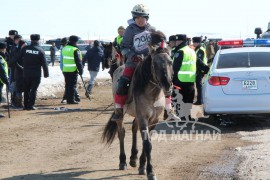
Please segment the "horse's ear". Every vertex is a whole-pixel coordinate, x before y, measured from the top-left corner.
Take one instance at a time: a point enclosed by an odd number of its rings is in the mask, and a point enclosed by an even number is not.
[[[109,45],[112,46],[112,42],[111,41]]]

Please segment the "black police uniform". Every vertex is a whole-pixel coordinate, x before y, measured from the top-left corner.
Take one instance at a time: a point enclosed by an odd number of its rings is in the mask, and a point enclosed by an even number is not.
[[[201,46],[199,46],[195,48],[195,52],[197,52],[196,54],[197,58],[196,63],[196,80],[197,96],[197,101],[194,103],[200,105],[202,102],[202,81],[204,74],[207,74],[209,70],[209,67],[203,62],[204,58],[206,55],[203,50],[200,49]]]
[[[22,59],[19,59],[19,57],[22,45],[26,43],[24,42],[26,41],[20,40],[18,46],[14,50],[14,54],[13,58],[10,59],[9,64],[10,66],[14,66],[15,71],[14,72],[14,76],[16,85],[16,89],[15,103],[14,105],[17,107],[22,107],[22,94],[24,90],[23,87],[23,64]]]
[[[39,45],[38,42],[34,42],[32,41],[30,45],[25,46],[21,51],[19,59],[22,63],[24,69],[23,70],[24,93],[24,108],[28,110],[35,110],[34,106],[36,97],[37,89],[40,83],[41,77],[41,67],[43,68],[43,72],[45,78],[49,76],[48,67],[45,56],[45,52],[43,50]],[[36,39],[34,40],[40,40],[38,39],[40,38]]]

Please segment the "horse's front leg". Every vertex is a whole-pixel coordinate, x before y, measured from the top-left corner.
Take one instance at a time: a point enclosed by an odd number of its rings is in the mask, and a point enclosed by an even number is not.
[[[125,130],[125,128],[123,126],[122,120],[119,122],[117,122],[118,128],[118,136],[120,143],[120,153],[119,160],[120,158],[119,170],[126,170],[127,168],[126,160],[126,156],[124,146]]]
[[[143,150],[142,154],[140,158],[140,162],[139,173],[144,171],[142,171],[145,166],[145,158],[146,156],[147,164],[146,169],[148,180],[156,180],[156,176],[155,176],[152,164],[151,157],[152,145],[149,132],[147,125],[144,125],[140,127],[142,137],[143,145]]]
[[[137,138],[138,124],[136,118],[133,120],[132,131],[132,146],[130,160],[130,164],[132,167],[136,167],[137,165],[137,161],[136,163],[137,159],[138,150],[137,147]]]
[[[140,158],[140,165],[138,171],[139,169],[139,174],[141,175],[145,175],[146,173],[145,167],[146,159],[146,155],[144,149],[144,148],[143,146],[142,152]],[[155,130],[155,125],[153,125],[149,127],[149,132],[151,132],[154,128]],[[156,123],[159,121],[157,120],[155,123]]]

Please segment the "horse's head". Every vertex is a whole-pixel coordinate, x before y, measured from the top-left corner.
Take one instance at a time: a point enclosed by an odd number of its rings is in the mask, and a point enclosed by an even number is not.
[[[151,55],[152,61],[151,69],[152,73],[153,79],[160,87],[164,92],[165,95],[170,95],[172,92],[172,83],[173,73],[172,60],[169,54],[169,51],[165,48],[165,44],[166,38],[165,36],[161,31],[151,32],[151,42],[149,45],[149,50]]]
[[[102,44],[102,45],[104,49],[104,66],[105,68],[109,68],[112,60],[112,50],[113,46],[112,43],[108,43],[110,44]]]
[[[167,49],[160,48],[153,52],[151,53],[152,61],[151,69],[152,73],[153,80],[163,91],[165,95],[166,96],[171,95],[172,91],[172,83],[173,73],[172,60],[170,56],[168,54]]]

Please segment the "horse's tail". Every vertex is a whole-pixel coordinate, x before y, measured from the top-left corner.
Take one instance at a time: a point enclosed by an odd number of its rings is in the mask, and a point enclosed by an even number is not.
[[[112,115],[106,125],[103,132],[102,137],[102,142],[108,144],[106,145],[111,145],[115,137],[117,130],[117,123],[113,121],[111,121],[111,119],[113,115]]]

